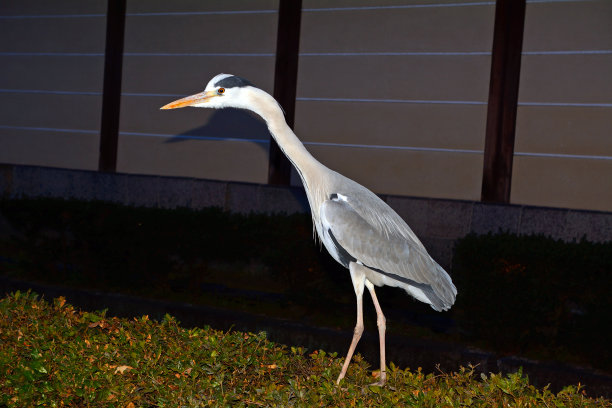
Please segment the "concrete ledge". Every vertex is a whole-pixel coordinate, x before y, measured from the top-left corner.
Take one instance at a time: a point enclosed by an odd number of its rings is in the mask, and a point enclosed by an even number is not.
[[[232,212],[245,214],[252,213],[308,213],[309,208],[303,188],[276,186],[175,177],[123,174],[113,174],[88,171],[17,165],[0,165],[0,197],[11,198],[32,197],[51,197],[86,200],[100,200],[135,206],[166,208],[183,207],[197,209],[213,206]],[[612,240],[612,213],[516,205],[505,205],[466,201],[394,196],[382,196],[384,200],[402,216],[424,243],[434,258],[445,268],[451,264],[454,242],[469,233],[482,234],[504,232],[530,235],[539,234],[566,241],[585,239],[594,242],[604,242]]]
[[[472,216],[471,231],[477,234],[481,234],[496,233],[500,231],[504,231],[512,233],[518,234],[521,217],[522,207],[518,206],[478,203],[474,203]]]

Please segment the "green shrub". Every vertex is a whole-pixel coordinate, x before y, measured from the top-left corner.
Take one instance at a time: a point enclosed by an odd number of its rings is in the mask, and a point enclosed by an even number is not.
[[[306,214],[268,216],[231,214],[215,208],[194,211],[185,209],[170,210],[128,207],[115,204],[47,199],[0,200],[0,213],[21,235],[0,239],[0,274],[14,278],[227,308],[296,320],[312,325],[350,329],[354,326],[354,292],[348,272],[313,242],[310,216]],[[451,273],[459,291],[457,302],[449,312],[439,313],[422,303],[410,299],[403,291],[396,288],[381,288],[377,290],[391,333],[474,346],[501,353],[587,365],[612,373],[612,330],[611,298],[606,292],[612,285],[612,242],[599,244],[586,242],[566,243],[539,236],[494,235],[470,236],[457,240]],[[375,315],[366,300],[365,326],[376,327]],[[204,291],[205,285],[222,287],[224,291]],[[258,292],[247,302],[245,294]]]
[[[300,348],[290,348],[268,341],[263,333],[222,332],[206,328],[184,329],[169,315],[162,322],[151,321],[145,316],[129,320],[76,310],[61,297],[50,303],[38,299],[36,294],[16,292],[0,301],[0,406],[13,407],[37,406],[130,407],[285,406],[389,407],[400,406],[439,407],[471,406],[478,407],[506,406],[527,407],[610,407],[610,400],[588,398],[580,387],[570,386],[555,395],[547,389],[536,389],[521,372],[505,376],[495,374],[475,376],[472,368],[464,368],[455,373],[424,374],[421,370],[401,370],[389,363],[388,385],[382,388],[368,385],[373,380],[364,361],[357,355],[341,387],[335,386],[335,378],[340,370],[342,359],[321,350],[309,352]]]
[[[469,235],[457,243],[453,263],[453,276],[460,291],[455,309],[455,316],[467,339],[477,342],[482,339],[502,350],[520,354],[528,353],[544,358],[557,358],[584,363],[607,369],[612,369],[612,331],[608,329],[612,324],[612,297],[608,294],[612,283],[612,243],[599,244],[587,242],[567,243],[540,236],[517,236],[509,234],[481,236]]]

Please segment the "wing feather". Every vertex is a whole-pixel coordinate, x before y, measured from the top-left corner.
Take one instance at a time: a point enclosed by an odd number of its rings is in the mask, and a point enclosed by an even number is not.
[[[338,175],[341,186],[337,192],[349,197],[349,203],[355,212],[357,213],[374,228],[386,237],[397,236],[403,237],[410,241],[415,245],[425,250],[424,246],[416,235],[404,220],[385,202],[379,197],[368,189],[348,178]],[[346,189],[346,193],[342,192]]]
[[[449,276],[429,255],[422,244],[414,234],[403,234],[396,231],[382,228],[372,218],[376,219],[382,216],[389,217],[389,211],[401,219],[394,211],[387,207],[384,214],[380,213],[368,220],[355,208],[359,203],[355,201],[353,197],[349,197],[347,201],[337,200],[327,200],[320,207],[322,226],[331,233],[342,249],[355,259],[371,269],[395,280],[396,286],[404,287],[408,285],[420,288],[430,287],[433,292],[429,297],[432,305],[436,310],[447,310],[455,301],[456,289]]]

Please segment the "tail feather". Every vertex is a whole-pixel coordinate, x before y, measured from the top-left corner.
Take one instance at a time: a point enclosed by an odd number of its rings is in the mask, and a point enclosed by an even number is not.
[[[437,265],[439,279],[431,286],[433,295],[430,298],[431,302],[431,306],[434,310],[438,311],[449,310],[456,300],[457,290],[450,277],[446,271],[441,266]]]

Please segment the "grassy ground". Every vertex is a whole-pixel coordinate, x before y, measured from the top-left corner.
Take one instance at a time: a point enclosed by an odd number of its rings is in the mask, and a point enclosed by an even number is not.
[[[476,376],[470,367],[451,373],[424,374],[419,370],[402,370],[390,364],[387,387],[368,386],[375,380],[364,361],[356,357],[340,387],[334,385],[342,360],[321,350],[309,352],[269,342],[263,334],[215,331],[208,328],[184,329],[169,315],[161,322],[150,321],[146,316],[130,320],[76,310],[61,297],[50,303],[38,299],[35,294],[16,292],[0,301],[0,406],[13,407],[38,406],[104,407],[309,406],[363,407],[380,406],[456,407],[461,406],[488,407],[500,406],[527,407],[612,407],[610,400],[588,398],[578,386],[570,386],[555,395],[546,389],[536,389],[519,373],[507,376],[496,374]]]
[[[221,307],[298,320],[310,325],[351,329],[354,324],[354,294],[348,273],[312,241],[312,226],[308,215],[274,216],[229,214],[217,209],[198,211],[131,208],[107,203],[54,200],[0,200],[0,215],[12,231],[0,236],[0,274],[15,278]],[[612,242],[604,244],[559,242],[543,237],[519,237],[506,234],[486,236],[468,236],[456,246],[451,274],[459,290],[457,302],[450,312],[437,313],[423,303],[412,301],[403,291],[392,288],[377,289],[387,320],[389,332],[474,346],[502,353],[589,366],[612,373],[612,331],[601,328],[612,326],[612,298],[606,293],[612,282]],[[365,303],[365,327],[376,327],[375,315],[369,301]]]

